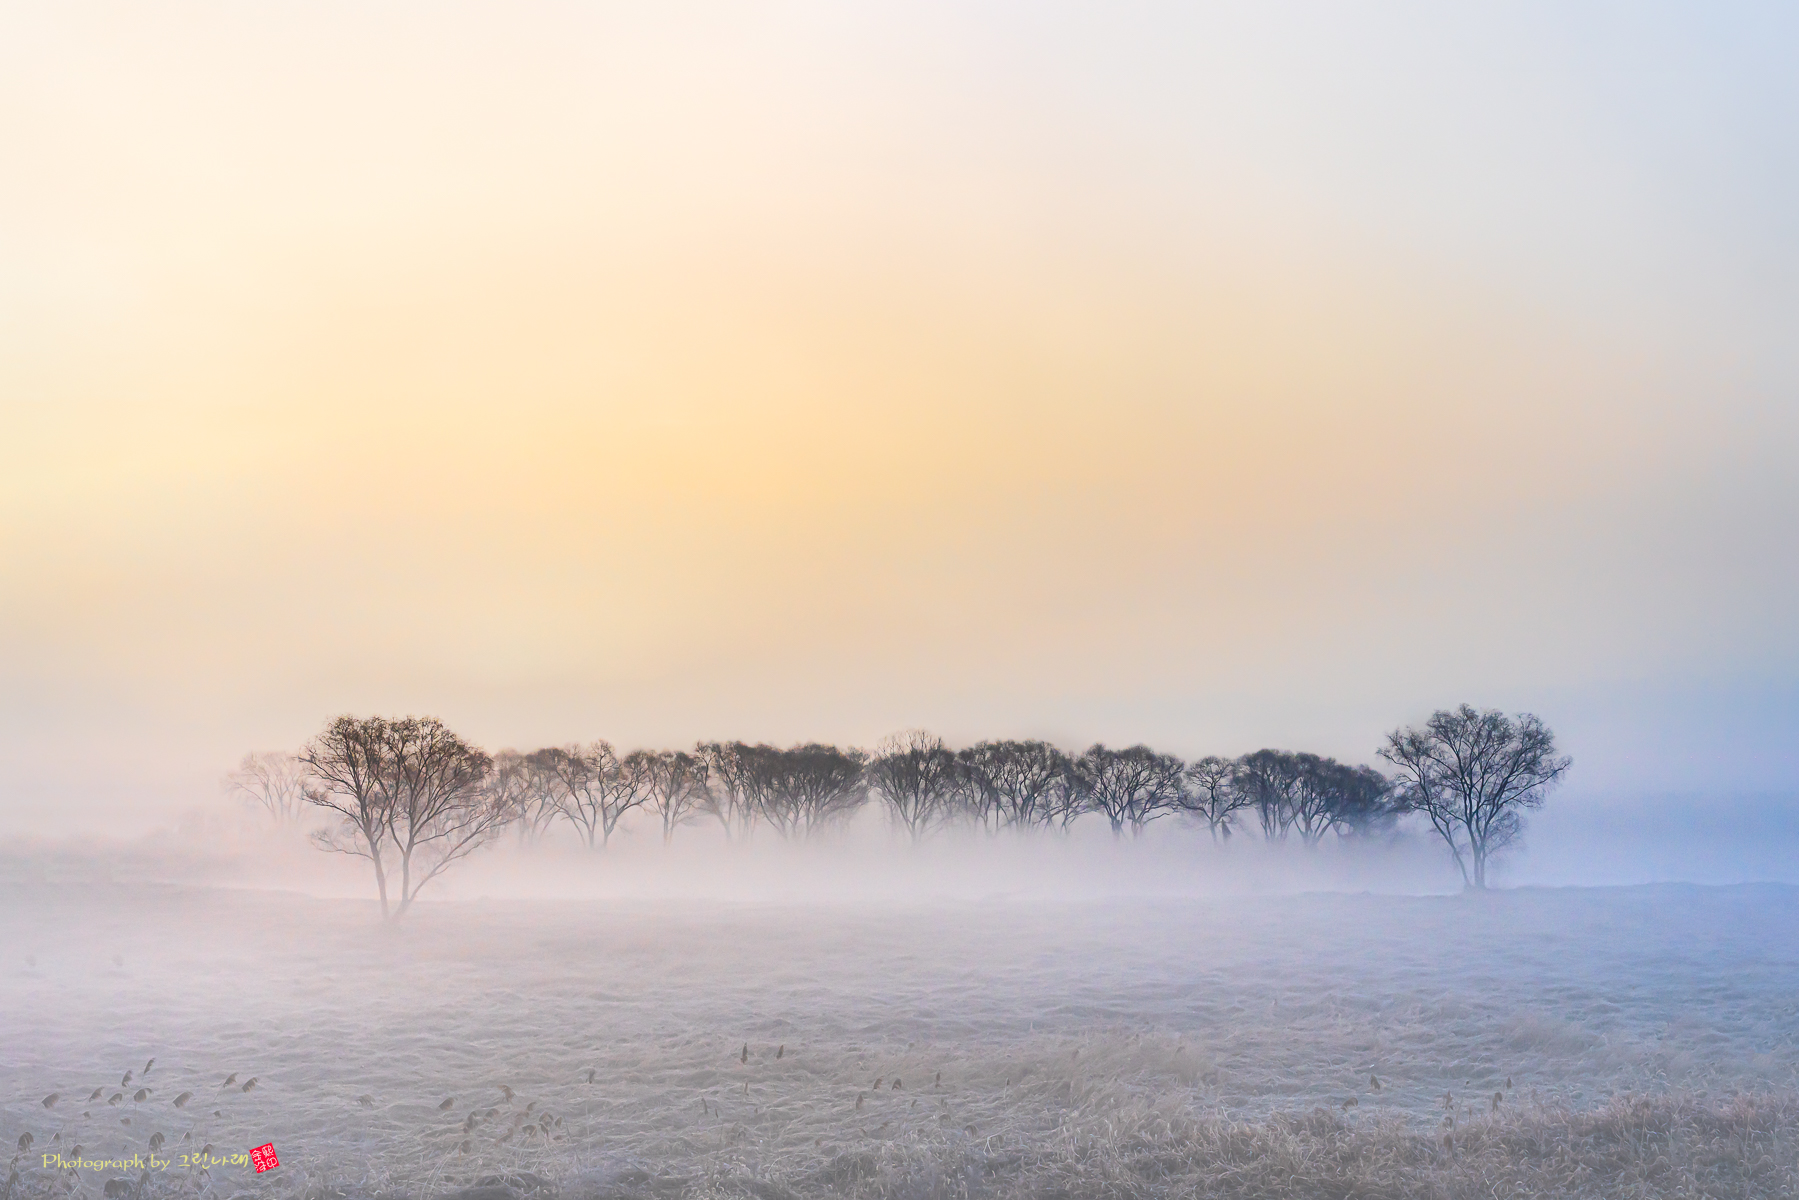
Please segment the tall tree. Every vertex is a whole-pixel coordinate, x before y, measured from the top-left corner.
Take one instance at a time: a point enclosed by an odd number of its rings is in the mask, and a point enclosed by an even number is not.
[[[1332,831],[1343,837],[1359,831],[1370,831],[1388,810],[1385,799],[1390,790],[1387,779],[1372,768],[1348,766],[1332,758],[1303,753],[1291,756],[1297,767],[1287,815],[1289,827],[1299,834],[1306,846],[1316,846]]]
[[[488,755],[461,739],[435,718],[361,719],[346,716],[335,719],[302,755],[315,781],[307,799],[343,818],[336,828],[323,831],[320,846],[369,858],[374,863],[384,916],[403,917],[425,885],[497,835],[516,813],[495,791],[485,786],[492,764]],[[397,903],[390,908],[389,890],[395,865],[400,876]]]
[[[1150,821],[1181,806],[1184,764],[1178,757],[1158,753],[1141,744],[1118,751],[1097,743],[1075,760],[1072,774],[1088,806],[1107,817],[1115,836],[1121,836],[1127,827],[1139,835]]]
[[[1228,786],[1241,802],[1256,809],[1266,839],[1281,842],[1296,833],[1307,846],[1315,846],[1333,832],[1340,836],[1371,833],[1391,822],[1395,812],[1389,780],[1372,768],[1346,765],[1334,759],[1308,753],[1266,749],[1243,756],[1233,764]]]
[[[557,800],[563,790],[553,751],[539,750],[522,756],[519,763],[521,792],[519,821],[515,824],[520,845],[537,845],[562,814]]]
[[[1031,740],[982,742],[957,753],[984,823],[994,827],[1007,826],[1020,830],[1047,827],[1056,822],[1055,801],[1059,787],[1067,782],[1071,766],[1067,754],[1046,742]]]
[[[639,753],[620,757],[609,742],[602,739],[586,744],[540,750],[529,757],[547,783],[549,799],[557,814],[568,822],[590,850],[606,846],[624,815],[650,801],[648,762]]]
[[[808,838],[831,826],[848,821],[866,800],[865,756],[860,752],[812,742],[758,756],[755,773],[760,815],[786,839]]]
[[[672,842],[675,829],[704,811],[711,799],[708,784],[709,769],[706,760],[698,755],[680,751],[644,752],[643,764],[647,780],[648,806],[659,816],[664,844]]]
[[[767,760],[781,753],[773,747],[734,742],[704,742],[696,745],[695,752],[706,764],[710,797],[707,808],[723,827],[729,841],[748,841],[762,807],[770,772]]]
[[[1318,838],[1328,829],[1343,838],[1372,836],[1390,830],[1395,823],[1400,812],[1392,781],[1373,767],[1348,765],[1329,758],[1322,758],[1313,763],[1304,788],[1316,798],[1322,825]]]
[[[1546,796],[1572,766],[1572,759],[1558,753],[1553,732],[1536,716],[1526,713],[1511,717],[1498,710],[1478,711],[1465,703],[1455,710],[1437,710],[1423,726],[1399,729],[1389,734],[1379,754],[1399,771],[1404,807],[1424,814],[1448,847],[1467,887],[1485,889],[1491,857],[1517,842],[1523,830],[1523,812],[1541,807]]]
[[[387,809],[390,838],[398,852],[401,870],[400,901],[394,916],[403,916],[425,884],[444,872],[451,864],[491,841],[515,814],[497,794],[483,786],[492,766],[490,756],[457,736],[435,718],[407,718],[387,725],[396,785],[394,803]]]
[[[962,779],[957,758],[936,736],[916,729],[887,739],[865,765],[867,783],[880,795],[895,826],[906,831],[911,841],[916,844],[934,829],[947,823],[957,815]]]
[[[1188,811],[1206,822],[1214,840],[1227,840],[1232,835],[1237,813],[1254,806],[1253,798],[1236,784],[1238,768],[1234,761],[1216,756],[1209,756],[1189,764],[1185,773],[1184,806]]]
[[[305,794],[307,802],[335,816],[336,821],[311,835],[321,849],[369,859],[375,876],[384,919],[391,915],[386,861],[389,849],[387,812],[393,801],[386,722],[380,717],[361,719],[346,715],[333,719],[320,734],[307,743],[298,757],[308,773]]]
[[[284,827],[299,823],[308,806],[306,795],[306,767],[297,756],[278,751],[247,754],[236,769],[225,777],[226,792],[263,810],[278,824]]]
[[[1265,839],[1269,841],[1284,841],[1293,826],[1308,756],[1280,750],[1264,749],[1242,756],[1237,761],[1232,784],[1256,811]]]
[[[512,813],[507,825],[518,831],[521,843],[533,840],[538,832],[539,797],[535,779],[527,757],[514,749],[504,749],[493,754],[491,770],[484,785],[494,802],[507,808]]]

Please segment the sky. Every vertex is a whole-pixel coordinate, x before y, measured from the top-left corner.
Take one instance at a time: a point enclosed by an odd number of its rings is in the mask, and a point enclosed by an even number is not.
[[[245,751],[296,747],[336,713],[430,713],[489,748],[590,740],[677,746],[701,738],[872,743],[893,730],[1151,744],[1186,756],[1284,746],[1369,762],[1384,732],[1459,702],[1540,713],[1577,760],[1569,791],[1593,798],[1779,796],[1799,793],[1799,337],[1799,12],[1779,4],[930,4],[13,3],[0,10],[0,831],[149,830],[218,797],[218,779]]]

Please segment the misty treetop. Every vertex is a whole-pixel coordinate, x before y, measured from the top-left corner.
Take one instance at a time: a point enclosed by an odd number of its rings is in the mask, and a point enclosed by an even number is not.
[[[1221,844],[1252,825],[1271,843],[1373,838],[1389,834],[1404,814],[1419,812],[1448,849],[1467,886],[1484,889],[1492,857],[1518,842],[1525,812],[1538,807],[1572,764],[1540,719],[1463,707],[1435,712],[1424,725],[1390,732],[1378,753],[1395,774],[1308,753],[1272,749],[1188,761],[1143,745],[1116,748],[1097,743],[1075,755],[1042,740],[983,741],[957,750],[923,730],[896,735],[871,751],[814,743],[782,747],[741,742],[704,742],[685,750],[618,750],[607,740],[488,755],[431,718],[336,717],[296,754],[251,754],[226,779],[228,790],[290,825],[308,808],[330,819],[312,838],[323,849],[369,859],[385,916],[402,916],[425,885],[474,851],[511,832],[527,845],[564,826],[591,850],[603,849],[634,810],[653,816],[665,844],[690,823],[716,821],[730,842],[748,842],[759,830],[788,841],[810,839],[842,826],[872,804],[914,844],[952,826],[999,833],[1066,832],[1082,817],[1104,818],[1115,836],[1140,835],[1151,822],[1171,816],[1204,826]]]

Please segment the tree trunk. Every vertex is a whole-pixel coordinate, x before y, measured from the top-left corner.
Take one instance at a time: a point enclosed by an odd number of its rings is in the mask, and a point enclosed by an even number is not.
[[[393,915],[393,919],[397,920],[404,915],[410,906],[413,891],[410,878],[410,863],[411,851],[409,847],[402,851],[402,882],[400,902]]]
[[[387,920],[390,916],[386,876],[377,841],[364,834],[370,848],[370,856],[377,881],[383,919]]]

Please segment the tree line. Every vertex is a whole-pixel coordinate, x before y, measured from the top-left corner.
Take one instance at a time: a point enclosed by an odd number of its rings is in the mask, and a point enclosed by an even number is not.
[[[665,843],[687,824],[716,821],[730,841],[748,841],[761,830],[790,841],[812,838],[842,825],[872,803],[913,843],[956,825],[988,832],[1066,831],[1081,817],[1103,817],[1116,837],[1140,834],[1157,819],[1176,815],[1200,823],[1221,843],[1247,828],[1274,842],[1364,838],[1389,832],[1405,813],[1420,812],[1446,846],[1468,887],[1485,888],[1490,858],[1518,841],[1524,811],[1537,807],[1570,765],[1539,718],[1463,707],[1436,712],[1425,725],[1393,731],[1377,752],[1393,773],[1309,753],[1265,749],[1233,758],[1210,756],[1190,762],[1143,745],[1116,748],[1097,743],[1076,754],[1040,740],[985,741],[956,750],[921,730],[892,737],[872,752],[819,743],[788,746],[705,741],[688,750],[617,750],[609,741],[488,754],[431,717],[336,717],[297,754],[251,754],[227,779],[229,788],[287,822],[316,810],[329,819],[312,837],[321,848],[369,859],[385,916],[403,915],[423,887],[465,856],[509,833],[532,843],[561,826],[590,848],[603,848],[634,811],[653,817]]]

